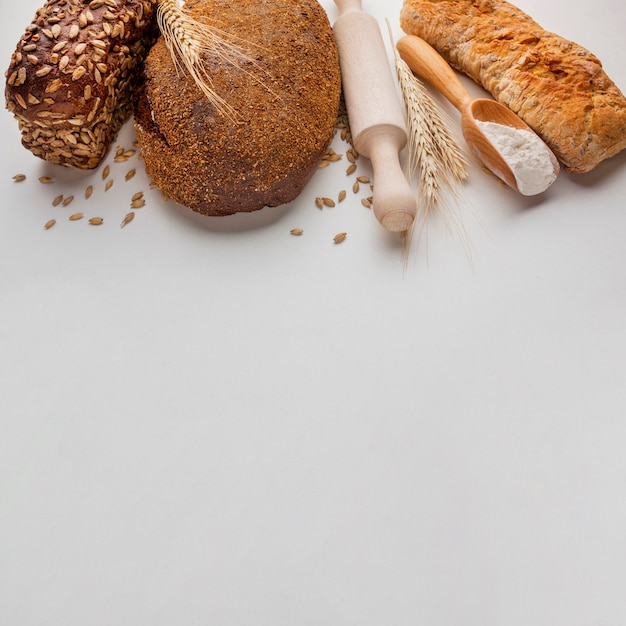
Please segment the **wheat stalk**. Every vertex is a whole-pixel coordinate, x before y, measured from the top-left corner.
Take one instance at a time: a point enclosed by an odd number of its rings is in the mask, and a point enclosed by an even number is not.
[[[211,103],[222,113],[235,117],[236,113],[224,99],[216,93],[211,76],[203,60],[208,57],[217,57],[239,68],[243,61],[250,61],[242,46],[235,42],[233,37],[206,23],[200,22],[188,14],[177,0],[160,0],[157,9],[157,21],[163,37],[178,70],[185,69]]]
[[[392,42],[396,72],[407,115],[408,152],[407,169],[409,177],[418,181],[418,220],[420,233],[427,225],[428,218],[432,210],[436,210],[443,220],[446,227],[458,235],[468,254],[471,247],[456,203],[458,199],[460,186],[468,177],[468,162],[462,149],[449,129],[447,118],[421,81],[415,76],[407,64],[400,56],[393,42],[390,26],[389,31]],[[409,245],[413,234],[413,230],[407,234],[405,248]]]

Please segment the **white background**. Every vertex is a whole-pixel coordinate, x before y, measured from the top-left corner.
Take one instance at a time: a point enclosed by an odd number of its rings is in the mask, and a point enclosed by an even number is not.
[[[3,626],[302,626],[306,625],[621,626],[626,622],[626,391],[624,387],[626,283],[626,152],[584,175],[563,174],[541,198],[522,198],[473,165],[460,202],[474,260],[435,217],[404,271],[398,238],[384,231],[352,191],[345,160],[319,172],[293,205],[230,218],[204,218],[166,201],[149,188],[139,160],[112,166],[113,188],[105,192],[101,172],[81,173],[45,165],[21,147],[16,123],[6,111],[1,115],[0,316],[0,621]],[[626,91],[625,4],[616,0],[519,0],[517,4],[544,26],[593,50],[620,88]],[[0,56],[5,64],[40,0],[23,0],[4,13],[0,28]],[[387,16],[397,38],[400,1],[364,2],[386,33]],[[118,227],[132,194],[145,189],[147,203],[125,229]],[[335,196],[344,187],[349,198],[333,209],[318,210],[315,196]],[[101,227],[66,220],[78,210],[106,218]],[[77,196],[70,207],[51,207],[56,194]],[[132,126],[127,124],[115,145],[131,146]],[[97,189],[89,202],[81,195],[89,183]],[[51,187],[36,182],[44,173],[55,177]],[[333,2],[325,1],[331,22],[338,16]],[[123,181],[130,166],[140,171],[132,181]],[[332,237],[343,230],[349,237],[337,246]],[[55,228],[42,229],[49,218],[58,217]],[[12,182],[18,172],[29,176],[24,183]]]

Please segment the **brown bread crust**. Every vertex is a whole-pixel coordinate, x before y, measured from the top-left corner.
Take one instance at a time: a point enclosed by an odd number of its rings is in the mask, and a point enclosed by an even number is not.
[[[17,119],[22,135],[22,144],[38,157],[60,165],[89,169],[97,167],[124,121],[130,116],[141,75],[139,69],[158,32],[155,16],[156,0],[50,0],[38,11],[20,39],[12,56],[6,75],[5,99],[7,108]]]
[[[316,0],[244,0],[234,3],[230,0],[198,0],[187,3],[186,8],[197,20],[208,20],[241,42],[250,58],[239,68],[217,57],[206,58],[216,93],[236,111],[236,119],[218,112],[185,72],[177,71],[163,39],[152,48],[145,65],[145,87],[135,114],[136,133],[148,173],[165,196],[195,211],[208,215],[225,215],[284,204],[294,199],[314,174],[332,137],[337,117],[340,93],[340,74],[337,50],[326,13]]]
[[[604,71],[598,58],[581,46],[542,28],[529,16],[505,0],[405,0],[401,13],[401,26],[406,33],[422,37],[440,52],[453,67],[464,72],[501,102],[513,110],[542,137],[568,171],[580,173],[590,171],[602,161],[626,148],[626,99]]]

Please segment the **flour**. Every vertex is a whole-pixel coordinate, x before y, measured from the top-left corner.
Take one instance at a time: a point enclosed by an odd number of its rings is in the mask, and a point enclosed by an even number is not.
[[[518,189],[521,194],[529,196],[543,192],[553,183],[557,175],[558,167],[555,167],[553,155],[543,141],[533,132],[529,130],[515,128],[501,124],[476,120],[476,124],[509,166],[514,175]]]

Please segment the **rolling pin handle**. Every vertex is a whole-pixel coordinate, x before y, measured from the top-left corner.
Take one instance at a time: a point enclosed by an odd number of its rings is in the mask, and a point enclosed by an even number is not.
[[[367,130],[358,137],[356,143],[367,146],[366,153],[372,164],[374,178],[373,207],[374,215],[384,228],[393,232],[403,232],[410,229],[414,221],[417,210],[417,203],[415,195],[402,170],[399,159],[399,151],[405,143],[405,134],[398,127],[381,125]]]

